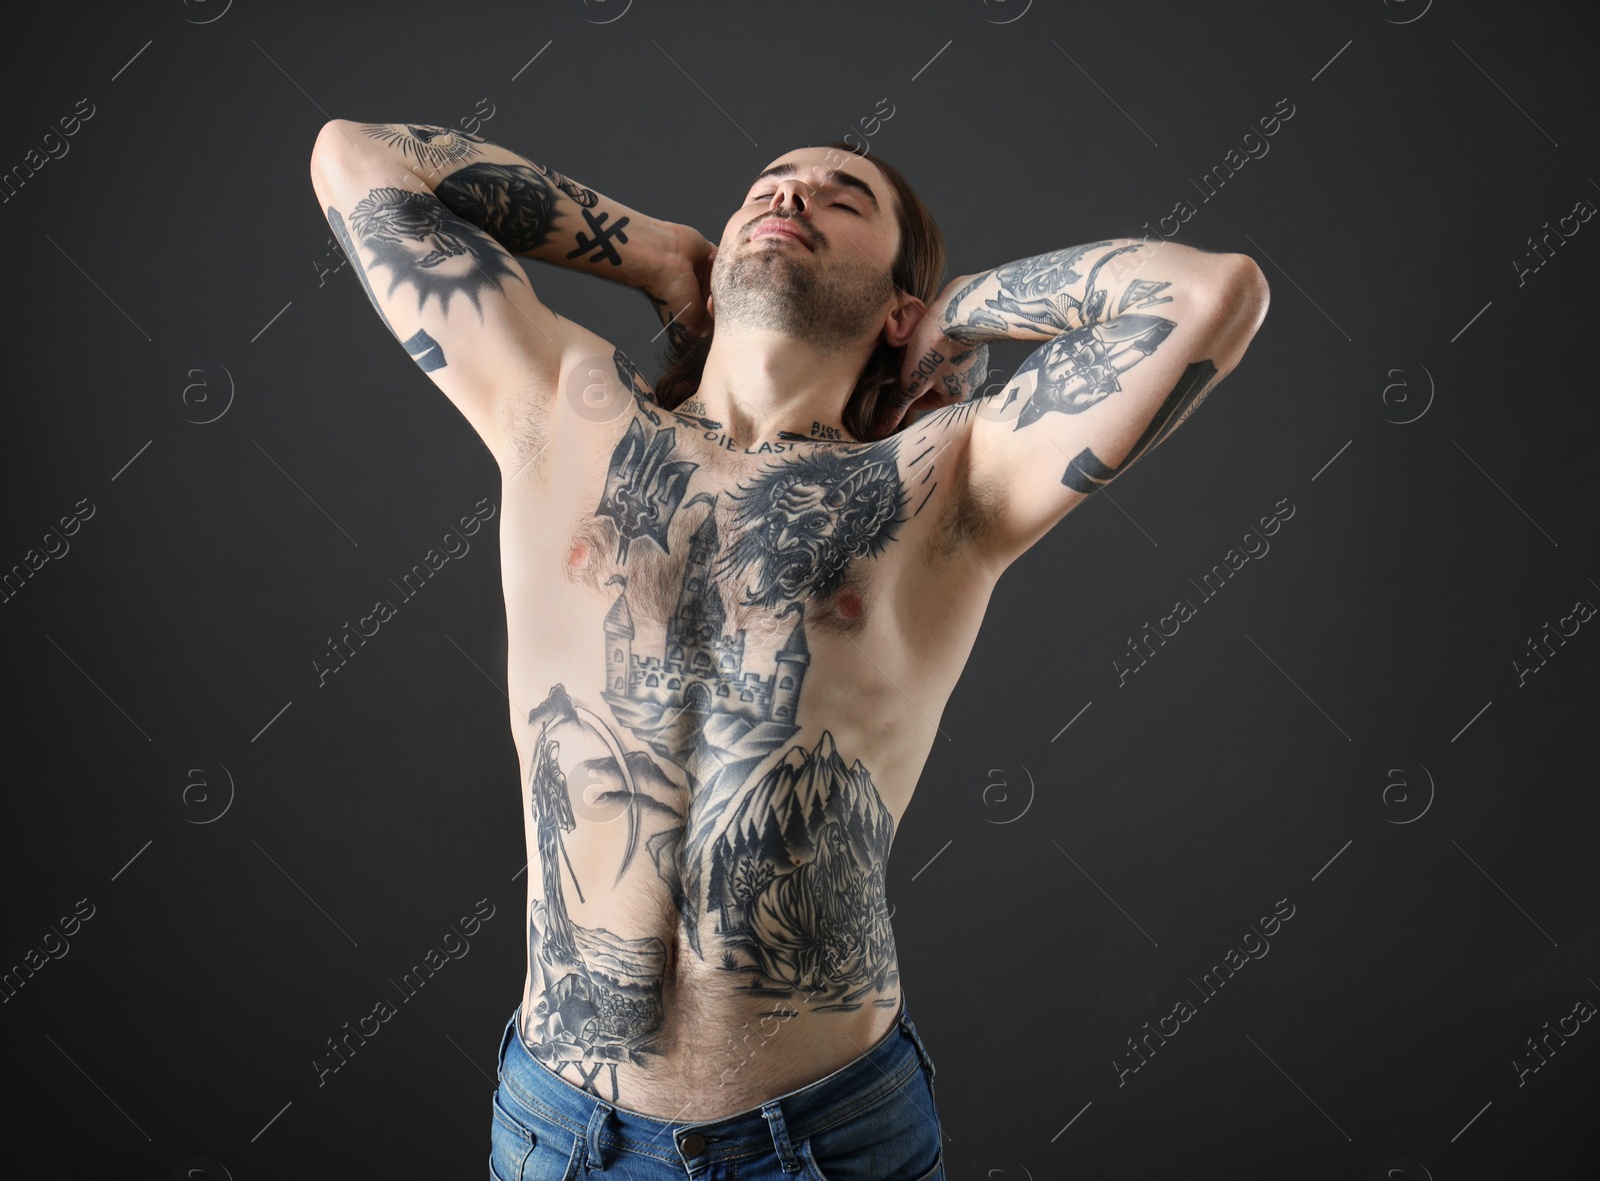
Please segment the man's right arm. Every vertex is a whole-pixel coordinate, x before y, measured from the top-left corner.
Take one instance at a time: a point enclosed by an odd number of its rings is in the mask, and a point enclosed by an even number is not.
[[[549,405],[565,360],[573,351],[594,352],[595,336],[551,311],[535,296],[513,254],[538,259],[636,287],[665,307],[655,292],[663,277],[683,274],[682,252],[700,237],[694,231],[643,216],[541,165],[466,133],[415,124],[368,124],[336,119],[323,127],[311,157],[311,178],[330,226],[375,308],[408,352],[477,430],[498,460],[510,457],[510,404],[519,399],[521,414]],[[681,308],[660,312],[663,322]],[[695,308],[677,321],[693,320]]]

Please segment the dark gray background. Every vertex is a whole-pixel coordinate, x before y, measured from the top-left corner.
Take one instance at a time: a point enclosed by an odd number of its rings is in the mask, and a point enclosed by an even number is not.
[[[492,528],[319,689],[312,660],[499,482],[487,450],[384,330],[332,246],[306,170],[325,118],[448,124],[493,109],[480,133],[642,210],[717,234],[751,175],[786,149],[841,137],[886,98],[895,111],[869,143],[913,180],[948,232],[951,276],[1083,241],[1146,233],[1183,198],[1198,208],[1175,241],[1255,257],[1272,283],[1272,308],[1244,363],[1176,437],[1065,522],[1006,574],[897,841],[889,882],[908,1004],[935,1058],[952,1177],[1366,1177],[1397,1156],[1407,1178],[1592,1177],[1600,1028],[1587,1023],[1534,1074],[1524,1042],[1583,1001],[1598,1005],[1593,755],[1600,620],[1586,624],[1519,686],[1528,637],[1600,595],[1592,490],[1595,219],[1519,283],[1528,237],[1599,193],[1593,32],[1580,4],[1376,2],[1075,5],[1029,0],[766,6],[733,3],[263,4],[28,6],[8,29],[0,168],[10,169],[83,96],[96,113],[0,212],[8,281],[5,569],[86,497],[95,514],[0,610],[11,693],[1,874],[5,968],[85,898],[95,915],[0,1011],[7,1176],[164,1178],[197,1157],[210,1177],[483,1176],[495,1047],[524,975],[519,787],[503,697],[504,621]],[[481,898],[497,909],[470,947],[320,1088],[311,1061]],[[645,362],[657,324],[637,293],[527,262],[540,296]],[[1213,1001],[1190,986],[1282,898],[1295,916]],[[1210,602],[1191,587],[1285,497],[1295,514]],[[1193,185],[1286,97],[1296,113],[1210,202]],[[1127,1039],[1186,996],[1200,1011],[1141,1070],[1117,1081]],[[1120,686],[1127,639],[1184,597],[1199,611]],[[230,807],[219,819],[171,780],[196,766]]]

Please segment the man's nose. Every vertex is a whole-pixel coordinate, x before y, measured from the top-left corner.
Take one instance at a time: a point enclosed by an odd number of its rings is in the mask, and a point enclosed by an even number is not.
[[[772,199],[772,207],[775,211],[787,207],[797,214],[805,212],[810,196],[810,188],[800,179],[790,179],[779,182],[775,187]]]

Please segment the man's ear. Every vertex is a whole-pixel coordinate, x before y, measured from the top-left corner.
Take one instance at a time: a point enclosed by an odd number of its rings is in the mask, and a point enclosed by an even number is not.
[[[901,292],[897,306],[888,313],[884,328],[885,341],[890,347],[899,348],[904,347],[917,327],[927,314],[927,307],[919,298]]]

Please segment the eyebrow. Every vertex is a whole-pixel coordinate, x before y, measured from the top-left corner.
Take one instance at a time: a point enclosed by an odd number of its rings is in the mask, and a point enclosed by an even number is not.
[[[873,189],[864,181],[849,173],[833,169],[824,169],[822,173],[825,182],[830,182],[861,192],[871,202],[875,211],[882,211]],[[786,177],[792,175],[797,171],[796,164],[785,163],[776,165],[760,173],[756,179],[757,184],[761,179]]]

